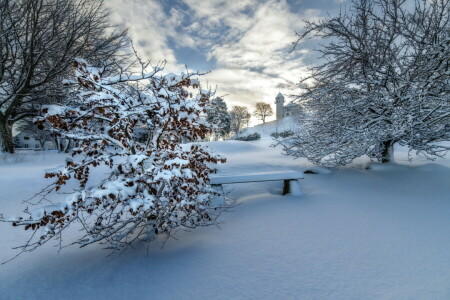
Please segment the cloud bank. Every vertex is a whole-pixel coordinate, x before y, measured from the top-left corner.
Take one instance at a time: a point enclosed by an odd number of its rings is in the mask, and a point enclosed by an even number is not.
[[[225,99],[229,105],[247,105],[252,111],[256,102],[262,101],[273,104],[275,96],[279,91],[287,95],[295,93],[297,81],[308,72],[304,58],[312,51],[307,45],[291,53],[292,42],[296,39],[295,32],[301,31],[304,19],[318,18],[324,14],[326,8],[338,7],[343,0],[333,1],[318,0],[314,1],[258,0],[244,0],[238,1],[216,0],[201,1],[195,0],[176,0],[172,1],[156,0],[111,0],[106,3],[112,10],[113,21],[124,24],[129,27],[136,47],[141,56],[156,62],[164,59],[168,61],[167,70],[182,70],[186,64],[191,70],[212,71],[203,78],[203,82],[207,81],[210,86],[217,87],[217,95],[227,95]]]

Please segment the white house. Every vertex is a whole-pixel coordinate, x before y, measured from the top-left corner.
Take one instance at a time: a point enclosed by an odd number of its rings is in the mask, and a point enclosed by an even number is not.
[[[43,147],[42,148],[41,143],[39,140],[34,134],[30,132],[23,131],[19,133],[18,133],[14,138],[16,145],[17,148],[29,149],[42,150],[52,150],[56,149],[56,147],[53,141],[49,140],[47,140],[43,143]]]

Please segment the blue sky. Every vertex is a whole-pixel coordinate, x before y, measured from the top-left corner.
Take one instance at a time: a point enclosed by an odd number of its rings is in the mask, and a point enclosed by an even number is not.
[[[167,67],[168,71],[182,71],[186,64],[190,69],[211,72],[202,78],[203,83],[207,83],[213,88],[217,86],[217,95],[224,95],[228,105],[246,105],[253,111],[254,103],[261,101],[273,104],[276,94],[280,91],[285,94],[295,93],[295,85],[307,70],[308,64],[314,63],[314,55],[311,50],[317,42],[305,41],[294,53],[288,53],[295,38],[295,32],[301,32],[303,25],[302,20],[323,17],[328,13],[335,14],[341,7],[345,8],[346,0],[269,0],[265,1],[251,0],[231,1],[217,0],[110,0],[106,3],[112,9],[114,21],[124,24],[129,27],[136,47],[140,55],[155,62],[164,59],[168,61]]]

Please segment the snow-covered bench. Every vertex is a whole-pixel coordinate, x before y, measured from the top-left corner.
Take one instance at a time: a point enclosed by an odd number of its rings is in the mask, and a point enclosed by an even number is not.
[[[221,191],[223,190],[222,185],[225,184],[246,183],[253,182],[276,181],[284,181],[283,195],[289,194],[294,195],[302,195],[300,184],[299,184],[298,180],[304,178],[303,172],[285,171],[282,172],[260,173],[256,173],[236,175],[219,175],[211,177],[210,184],[215,188]]]

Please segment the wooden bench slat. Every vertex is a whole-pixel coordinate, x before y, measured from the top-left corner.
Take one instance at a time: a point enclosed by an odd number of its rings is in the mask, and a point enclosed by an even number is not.
[[[235,175],[223,175],[215,176],[211,177],[210,182],[211,185],[227,184],[240,183],[254,182],[269,181],[275,181],[288,180],[303,179],[305,175],[301,172],[296,172],[292,171],[294,172],[264,173],[249,174]]]

